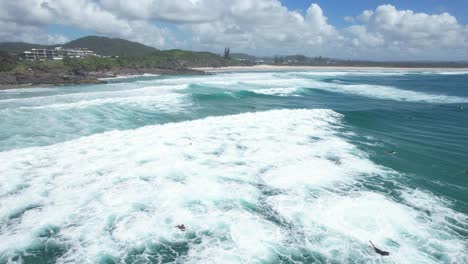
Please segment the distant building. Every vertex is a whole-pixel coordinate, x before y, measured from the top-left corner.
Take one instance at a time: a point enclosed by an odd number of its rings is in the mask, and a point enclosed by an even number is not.
[[[92,51],[87,49],[87,48],[65,49],[61,47],[56,47],[53,49],[36,49],[34,48],[29,51],[25,51],[22,56],[25,60],[61,60],[66,57],[73,58],[83,58],[93,56],[99,56]]]

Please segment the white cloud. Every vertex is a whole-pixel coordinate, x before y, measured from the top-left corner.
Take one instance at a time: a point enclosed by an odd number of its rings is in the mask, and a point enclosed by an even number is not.
[[[347,29],[351,36],[353,45],[357,48],[357,52],[368,52],[370,47],[373,55],[391,59],[420,58],[445,58],[456,59],[465,58],[468,54],[468,26],[459,24],[456,18],[447,13],[431,15],[423,13],[416,13],[410,10],[399,10],[391,5],[381,5],[374,11],[367,10],[357,17],[361,24],[351,26]]]
[[[373,11],[369,10],[364,10],[361,15],[358,16],[357,19],[358,20],[362,22],[368,22],[369,20],[373,15],[374,14]]]
[[[141,0],[137,1],[119,0],[99,0],[99,4],[105,9],[110,11],[118,16],[130,19],[153,19],[179,23],[188,23],[214,21],[221,17],[224,10],[229,3],[225,1],[215,0],[176,0]]]
[[[345,21],[350,23],[355,22],[355,18],[351,16],[345,16],[344,19]]]
[[[20,24],[13,22],[0,20],[0,41],[22,41],[31,43],[46,44],[58,44],[63,43],[68,41],[68,38],[62,35],[54,34],[48,34],[43,28],[32,25],[24,24]]]
[[[20,1],[0,1],[0,23],[13,23],[17,25],[18,30],[25,29],[31,29],[23,34],[31,34],[30,38],[25,36],[21,40],[28,41],[37,41],[42,38],[49,40],[64,41],[63,37],[53,36],[48,36],[42,31],[49,24],[59,24],[68,25],[96,32],[96,33],[110,36],[126,38],[132,40],[139,41],[149,45],[163,47],[167,44],[166,40],[172,38],[169,32],[163,29],[158,28],[148,21],[141,19],[136,19],[128,20],[120,18],[115,14],[104,9],[97,3],[91,0],[76,0],[72,1],[62,0],[24,0]],[[32,31],[33,27],[38,35],[34,36]],[[0,40],[8,40],[7,36],[3,36]]]
[[[67,37],[62,35],[56,34],[48,34],[47,37],[47,42],[50,44],[62,44],[67,42],[71,40]]]
[[[327,56],[347,58],[352,57],[380,59],[468,59],[468,26],[461,24],[449,13],[433,14],[418,13],[410,10],[399,10],[391,5],[382,5],[373,10],[365,10],[357,16],[348,16],[344,18],[351,26],[339,30],[329,23],[325,14],[319,5],[313,3],[304,11],[290,10],[278,0],[149,0],[130,1],[126,0],[28,0],[14,1],[0,0],[0,41],[22,41],[46,43],[67,41],[65,36],[47,34],[47,26],[51,24],[61,24],[86,30],[101,35],[124,38],[160,48],[181,48],[222,52],[224,47],[231,47],[232,52],[245,52],[263,55],[301,53],[314,56]]]
[[[338,31],[332,26],[328,24],[321,8],[314,3],[309,7],[304,15],[296,11],[289,10],[278,1],[274,0],[254,1],[240,0],[227,3],[222,17],[214,22],[210,22],[187,25],[183,27],[194,36],[193,48],[201,49],[214,48],[220,50],[224,47],[228,46],[237,51],[252,52],[256,54],[294,53],[315,52],[326,52],[335,45],[335,40],[340,38]]]

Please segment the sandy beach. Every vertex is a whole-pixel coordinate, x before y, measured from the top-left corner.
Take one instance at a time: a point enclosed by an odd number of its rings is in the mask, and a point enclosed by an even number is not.
[[[407,68],[385,67],[363,67],[341,66],[291,66],[283,65],[285,66],[267,65],[257,65],[253,66],[240,66],[218,67],[203,67],[191,68],[197,70],[208,72],[219,72],[242,71],[261,71],[284,70],[297,70],[301,71],[306,70],[380,70],[378,71],[384,70],[407,71],[458,71],[468,71],[468,68]]]

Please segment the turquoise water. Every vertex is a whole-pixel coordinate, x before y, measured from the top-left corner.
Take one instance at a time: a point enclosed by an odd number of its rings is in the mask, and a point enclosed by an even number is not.
[[[108,84],[7,90],[0,93],[0,263],[63,263],[67,262],[118,263],[468,263],[468,72],[432,71],[423,72],[387,71],[279,71],[221,73],[209,76],[143,76],[111,80]],[[368,248],[368,239],[392,254],[388,257],[381,258]],[[184,233],[173,226],[183,224],[188,228]]]

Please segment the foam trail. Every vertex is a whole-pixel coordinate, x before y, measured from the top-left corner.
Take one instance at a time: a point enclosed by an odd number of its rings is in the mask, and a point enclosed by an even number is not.
[[[121,98],[123,102],[124,100],[130,101],[130,97],[148,96],[152,96],[166,94],[186,89],[189,85],[185,84],[184,85],[154,86],[133,87],[130,85],[125,85],[125,90],[99,91],[70,93],[64,94],[40,96],[21,98],[6,99],[0,100],[0,107],[4,108],[29,107],[41,106],[46,107],[49,105],[54,105],[59,104],[63,105],[68,103],[77,105],[84,104],[89,101],[99,102],[99,100],[109,100]]]
[[[448,75],[463,75],[468,74],[468,71],[442,71],[444,72],[437,71],[439,72],[435,72],[435,74]]]
[[[0,121],[3,125],[0,129],[0,151],[15,148],[53,144],[58,142],[77,138],[83,136],[115,129],[127,129],[146,124],[152,124],[164,122],[171,117],[186,114],[193,104],[191,97],[181,92],[189,87],[186,85],[171,85],[169,86],[153,86],[135,87],[125,90],[87,92],[0,100]]]
[[[135,96],[120,98],[112,98],[100,99],[86,100],[80,101],[73,103],[62,103],[46,105],[42,106],[20,107],[19,109],[25,110],[29,110],[36,109],[34,110],[47,109],[58,109],[62,110],[71,109],[77,109],[107,104],[130,105],[137,105],[143,107],[150,107],[153,109],[157,109],[161,111],[172,112],[178,112],[183,110],[191,102],[184,101],[185,95],[179,94],[160,94],[162,95],[146,96]]]
[[[312,81],[307,88],[324,90],[326,91],[350,94],[374,98],[401,101],[418,102],[441,103],[457,103],[468,102],[468,98],[448,95],[427,93],[400,89],[394,87],[377,85],[359,84],[349,84],[331,83]]]
[[[120,75],[113,77],[98,78],[100,79],[98,80],[111,81],[118,80],[122,80],[133,79],[143,77],[156,77],[161,76],[158,74],[140,74],[136,75]]]
[[[375,76],[415,74],[420,74],[422,73],[407,71],[388,72],[370,71],[359,71],[323,72],[319,71],[315,72],[309,72],[248,73],[226,73],[213,76],[201,77],[163,79],[144,81],[142,82],[160,85],[177,85],[189,83],[193,84],[204,85],[208,87],[224,89],[246,90],[261,94],[275,95],[280,96],[293,95],[301,88],[307,88],[316,89],[339,93],[350,94],[380,99],[413,102],[444,103],[463,103],[468,102],[468,98],[463,97],[417,91],[406,90],[395,87],[379,85],[335,83],[320,81],[321,77],[340,76]]]
[[[324,77],[339,76],[400,76],[414,73],[415,72],[401,71],[388,71],[374,70],[370,70],[368,71],[315,71],[293,72],[289,75],[302,76]]]
[[[258,94],[274,95],[281,96],[287,96],[292,95],[299,89],[297,88],[271,88],[267,89],[255,89],[254,92]]]
[[[314,110],[281,110],[208,118],[200,120],[145,127],[136,130],[108,132],[50,146],[8,151],[0,153],[0,184],[0,260],[4,262],[18,258],[34,258],[30,253],[41,254],[54,250],[58,263],[113,261],[135,262],[164,260],[177,262],[238,263],[277,262],[293,258],[307,262],[327,259],[332,262],[377,261],[363,241],[369,236],[374,236],[377,243],[396,248],[383,239],[387,236],[402,243],[393,260],[434,263],[435,256],[442,256],[444,260],[461,263],[465,256],[456,254],[466,248],[466,243],[449,230],[439,231],[448,221],[432,222],[420,221],[421,213],[413,208],[367,190],[340,192],[340,186],[351,186],[368,177],[384,174],[386,170],[370,161],[367,155],[341,137],[342,116],[334,111],[318,109]],[[177,224],[187,225],[187,232],[175,228]],[[427,241],[424,248],[417,244],[418,240]],[[389,234],[382,233],[380,227],[388,227]],[[433,207],[443,208],[434,200]],[[442,242],[435,243],[429,235]]]

